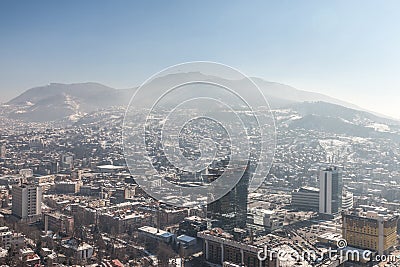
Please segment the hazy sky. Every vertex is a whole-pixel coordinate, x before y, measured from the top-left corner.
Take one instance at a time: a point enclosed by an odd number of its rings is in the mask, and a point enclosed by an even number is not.
[[[400,1],[200,1],[0,1],[0,101],[6,101],[29,88],[53,82],[75,82],[94,81],[118,88],[133,87],[161,69],[177,63],[196,60],[215,61],[230,65],[251,76],[258,76],[267,80],[288,84],[300,89],[324,93],[359,105],[366,108],[400,118],[400,22]]]

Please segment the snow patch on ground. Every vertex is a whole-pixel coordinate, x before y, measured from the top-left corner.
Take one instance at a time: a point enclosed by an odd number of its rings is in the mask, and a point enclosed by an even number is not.
[[[372,128],[376,131],[381,132],[388,132],[390,131],[390,127],[387,125],[379,123],[374,123],[370,124],[365,127]]]

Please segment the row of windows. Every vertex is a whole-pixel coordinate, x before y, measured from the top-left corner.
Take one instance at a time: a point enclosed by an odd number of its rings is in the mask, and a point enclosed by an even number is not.
[[[241,253],[239,249],[227,246],[225,246],[224,249],[224,261],[232,262],[236,264],[241,264]],[[208,249],[209,247],[208,253],[209,261],[212,262],[217,263],[221,263],[222,252],[221,245],[219,244],[209,242]],[[244,262],[245,266],[252,267],[257,267],[259,266],[259,262],[257,258],[257,255],[247,254],[249,253],[244,252]],[[263,263],[262,266],[266,266],[266,263]]]

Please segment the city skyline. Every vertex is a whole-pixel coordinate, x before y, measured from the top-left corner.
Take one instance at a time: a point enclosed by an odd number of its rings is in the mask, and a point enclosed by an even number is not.
[[[396,72],[400,67],[400,2],[362,0],[326,2],[311,0],[301,1],[208,1],[107,1],[103,0],[30,2],[22,1],[0,1],[0,237],[0,266],[55,267],[73,266],[142,267],[261,267],[284,266],[345,267],[400,266],[400,113],[398,106],[400,79]]]

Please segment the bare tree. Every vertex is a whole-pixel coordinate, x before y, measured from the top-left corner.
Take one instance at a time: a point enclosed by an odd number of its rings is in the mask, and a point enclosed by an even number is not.
[[[163,242],[159,242],[158,245],[157,254],[157,258],[159,262],[159,266],[162,267],[168,267],[170,259],[175,258],[176,254],[171,247],[167,244]]]

